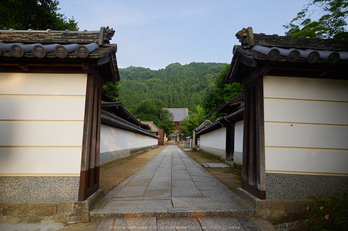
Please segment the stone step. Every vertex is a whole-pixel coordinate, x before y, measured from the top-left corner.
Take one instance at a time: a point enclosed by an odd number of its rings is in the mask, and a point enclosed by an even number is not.
[[[244,216],[249,217],[254,216],[254,209],[237,197],[218,197],[214,198],[208,197],[204,198],[200,197],[196,198],[191,198],[184,197],[180,198],[115,198],[108,200],[106,200],[90,212],[90,220],[99,220],[111,217],[117,218],[122,217],[153,217],[162,218],[185,217],[206,217],[210,216],[215,217],[221,216],[240,217]]]
[[[243,217],[194,217],[172,218],[143,217],[123,218],[109,218],[103,219],[97,231],[118,230],[184,230],[237,230],[254,231],[259,229],[255,225],[250,219]]]
[[[179,208],[174,210],[165,212],[166,211],[154,211],[132,212],[117,212],[98,210],[94,210],[90,212],[90,221],[98,221],[107,218],[147,218],[151,217],[160,218],[178,218],[189,217],[193,218],[204,217],[250,217],[254,216],[254,210],[250,209],[246,209],[240,210],[242,209],[235,210],[220,208],[213,209],[211,208],[203,210],[195,210],[181,209]]]

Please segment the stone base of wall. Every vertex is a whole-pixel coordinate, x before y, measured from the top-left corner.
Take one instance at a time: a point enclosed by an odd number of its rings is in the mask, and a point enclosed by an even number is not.
[[[307,205],[308,207],[309,200],[274,200],[269,199],[263,200],[257,198],[251,194],[244,190],[240,188],[237,189],[237,194],[242,200],[246,202],[250,205],[255,209],[255,216],[261,217],[273,223],[288,221],[294,221],[302,219],[305,215]]]
[[[79,176],[0,176],[0,202],[74,202],[78,201],[79,184],[80,178]]]
[[[225,152],[227,152],[223,149],[218,149],[209,147],[201,146],[199,147],[199,151],[201,151],[211,156],[224,162],[225,160]]]
[[[340,176],[316,175],[285,174],[266,173],[266,198],[269,199],[297,200],[305,200],[310,195],[317,195],[328,196],[332,195],[336,192],[348,191],[348,177]]]
[[[153,146],[149,146],[137,148],[120,150],[110,152],[100,153],[100,165],[103,165],[111,162],[117,160],[127,157],[133,154],[139,153],[139,152],[154,148],[159,146],[157,145],[151,145]]]
[[[233,155],[233,160],[236,165],[242,166],[243,162],[243,154],[244,153],[240,152],[235,151]]]
[[[32,222],[53,221],[67,223],[82,223],[90,221],[89,215],[89,211],[96,207],[104,198],[104,194],[102,190],[99,190],[96,192],[86,200],[81,202],[58,202],[54,203],[50,202],[44,203],[34,203],[30,202],[24,203],[12,203],[0,202],[0,222],[14,223],[25,222]]]

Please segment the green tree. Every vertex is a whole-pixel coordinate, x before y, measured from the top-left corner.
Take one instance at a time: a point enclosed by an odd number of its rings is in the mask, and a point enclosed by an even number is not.
[[[182,65],[178,63],[168,65],[166,68],[157,71],[146,68],[132,66],[124,69],[120,68],[119,70],[121,78],[120,83],[120,95],[119,99],[129,108],[132,108],[142,100],[151,98],[152,99],[158,99],[164,102],[169,107],[176,108],[183,107],[193,111],[195,110],[195,105],[202,105],[203,98],[207,93],[207,89],[212,87],[220,71],[225,65],[221,63],[193,63]]]
[[[298,16],[291,20],[289,24],[282,26],[288,30],[285,34],[290,35],[297,37],[316,37],[325,38],[344,39],[348,39],[348,33],[346,29],[347,23],[346,19],[348,15],[348,0],[310,0],[310,2],[306,5],[303,8],[297,15]],[[321,17],[317,20],[312,20],[311,18],[315,12],[321,11]]]
[[[230,65],[226,65],[224,69],[222,69],[218,77],[215,82],[215,88],[214,88],[207,94],[203,100],[203,109],[204,107],[206,117],[212,121],[216,121],[214,120],[220,116],[216,114],[216,110],[226,102],[235,98],[242,92],[244,91],[244,89],[239,83],[235,83],[231,84],[227,83],[225,79],[227,75]]]
[[[159,125],[160,119],[162,111],[166,106],[167,105],[160,100],[154,99],[146,99],[141,101],[134,107],[130,109],[133,114],[138,118],[144,121],[153,121],[158,127]]]
[[[204,121],[205,117],[203,108],[201,106],[197,105],[196,107],[196,111],[194,113],[190,113],[186,118],[179,123],[179,128],[181,132],[185,134],[185,136],[192,136],[192,131],[197,127]]]
[[[171,112],[165,109],[163,109],[160,116],[159,128],[163,129],[166,134],[167,137],[172,133],[174,132],[176,126],[174,122],[173,123],[174,116]]]
[[[0,28],[5,29],[28,30],[26,29],[43,30],[49,29],[56,30],[64,30],[68,29],[74,31],[78,30],[77,23],[74,19],[67,19],[67,17],[57,12],[60,8],[58,9],[59,1],[53,0],[25,0],[21,1],[15,0],[0,0]]]
[[[119,84],[118,82],[114,83],[110,82],[107,82],[102,88],[102,99],[103,101],[107,101],[112,102],[117,101],[117,97],[119,96]]]
[[[138,103],[135,107],[131,109],[131,112],[138,118],[143,121],[153,121],[159,128],[164,129],[164,130],[167,135],[167,136],[174,131],[175,127],[175,122],[174,124],[173,119],[174,117],[172,113],[165,109],[166,105],[163,101],[156,99],[146,99]]]
[[[188,128],[189,123],[189,119],[190,115],[188,116],[181,121],[180,120],[179,127],[180,131],[186,135],[184,136],[190,136],[192,135],[192,131]]]

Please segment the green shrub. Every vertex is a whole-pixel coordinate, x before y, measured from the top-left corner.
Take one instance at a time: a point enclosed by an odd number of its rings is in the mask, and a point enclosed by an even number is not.
[[[330,230],[341,231],[348,230],[348,192],[343,192],[343,194],[337,193],[333,196],[331,196],[324,198],[321,196],[310,196],[307,198],[312,200],[307,208],[307,218],[302,224],[304,229],[311,230]]]

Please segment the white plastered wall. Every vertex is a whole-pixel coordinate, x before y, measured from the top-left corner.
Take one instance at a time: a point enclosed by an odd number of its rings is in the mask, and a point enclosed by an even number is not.
[[[156,138],[124,130],[110,126],[101,124],[101,128],[100,151],[101,163],[103,163],[129,155],[130,150],[156,146],[158,145],[158,139]]]
[[[79,176],[80,173],[83,127],[87,74],[60,74],[14,73],[0,73],[0,175],[9,175],[13,176],[20,175],[34,176],[47,175],[52,175],[56,176],[65,175]]]
[[[348,81],[342,80],[282,77],[276,77],[264,76],[264,109],[265,131],[265,150],[266,172],[279,172],[313,174],[348,174],[348,144],[347,140],[348,134]]]
[[[211,152],[222,157],[223,158],[225,158],[226,142],[226,126],[221,128],[213,131],[202,135],[200,135],[200,142],[199,144],[201,149]]]
[[[237,164],[242,165],[243,163],[243,134],[244,124],[244,120],[243,120],[235,123],[234,138],[234,162]]]

